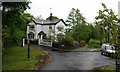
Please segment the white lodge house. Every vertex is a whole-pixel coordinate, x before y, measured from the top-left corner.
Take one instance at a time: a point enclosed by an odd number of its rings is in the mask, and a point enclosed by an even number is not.
[[[29,24],[27,27],[27,38],[28,40],[28,36],[29,34],[29,38],[32,40],[38,40],[38,44],[41,45],[53,46],[52,45],[52,41],[54,40],[55,41],[58,34],[60,34],[64,35],[66,33],[64,33],[67,26],[67,25],[64,21],[63,19],[54,19],[53,21],[52,17],[52,13],[50,13],[50,19],[48,20],[39,19],[35,19],[31,22]]]

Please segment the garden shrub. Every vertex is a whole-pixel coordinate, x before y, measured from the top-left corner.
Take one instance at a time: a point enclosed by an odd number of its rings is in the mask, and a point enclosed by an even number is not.
[[[89,45],[91,48],[100,48],[100,41],[99,40],[91,39],[90,38]]]
[[[59,37],[58,35],[58,42],[54,42],[53,45],[53,47],[62,48],[69,48],[73,46],[73,39],[71,37],[67,36],[60,35]]]
[[[30,42],[31,44],[35,44],[38,45],[38,40],[31,40]]]
[[[86,42],[82,42],[82,40],[79,45],[80,47],[84,47],[86,44]]]

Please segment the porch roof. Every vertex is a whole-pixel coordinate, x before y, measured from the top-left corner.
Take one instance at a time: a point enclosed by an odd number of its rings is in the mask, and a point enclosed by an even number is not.
[[[40,35],[47,35],[42,31],[41,31],[37,34]]]

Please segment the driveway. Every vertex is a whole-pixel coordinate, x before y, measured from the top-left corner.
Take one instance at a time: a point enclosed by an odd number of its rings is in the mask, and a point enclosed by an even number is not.
[[[40,70],[89,70],[94,68],[95,67],[107,65],[115,65],[115,59],[114,59],[104,56],[101,55],[100,52],[93,52],[92,53],[93,49],[88,49],[92,51],[90,52],[86,52],[88,51],[84,52],[63,52],[53,51],[49,48],[45,48],[35,45],[30,45],[34,48],[41,49],[46,51],[50,53],[52,56],[52,61],[41,68]]]

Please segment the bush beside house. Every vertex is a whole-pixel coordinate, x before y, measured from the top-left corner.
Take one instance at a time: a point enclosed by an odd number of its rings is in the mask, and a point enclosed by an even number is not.
[[[99,41],[94,39],[90,39],[89,43],[89,47],[92,48],[100,48],[100,42]]]
[[[57,40],[58,38],[57,42],[53,42],[53,47],[60,48],[69,48],[73,47],[73,39],[67,36],[66,36],[60,35],[62,36],[58,36]]]

